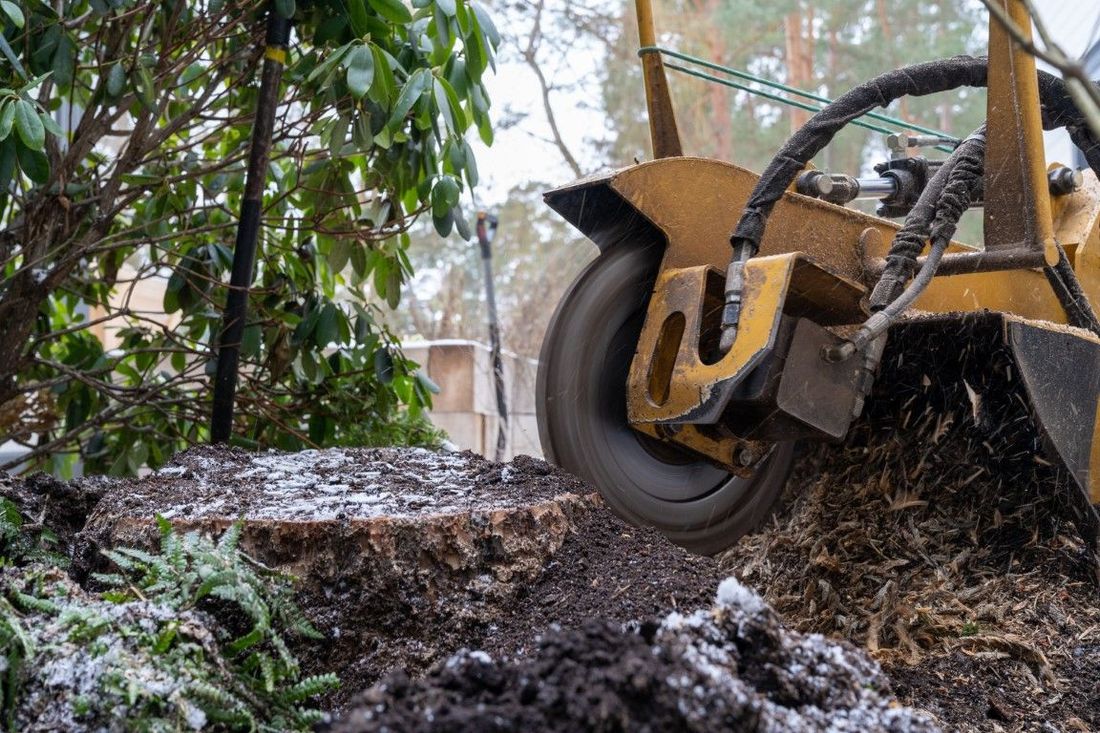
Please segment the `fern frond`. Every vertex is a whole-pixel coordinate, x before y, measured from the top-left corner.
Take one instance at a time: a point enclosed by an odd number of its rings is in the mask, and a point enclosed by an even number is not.
[[[217,544],[216,549],[221,554],[226,554],[233,553],[237,550],[243,531],[244,526],[243,521],[239,520],[230,525],[222,535]]]
[[[333,673],[309,676],[279,692],[280,700],[287,703],[299,702],[335,689],[339,686],[339,678]]]

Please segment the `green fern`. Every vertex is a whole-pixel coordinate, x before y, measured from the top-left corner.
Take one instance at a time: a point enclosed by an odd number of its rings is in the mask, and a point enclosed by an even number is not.
[[[47,563],[60,567],[66,567],[69,559],[54,550],[58,543],[57,535],[51,530],[36,524],[27,527],[18,505],[6,498],[0,496],[0,566],[36,562]]]
[[[300,666],[285,637],[315,638],[320,636],[294,602],[290,579],[253,560],[239,550],[244,525],[238,522],[230,526],[216,543],[194,531],[180,537],[163,518],[157,518],[161,536],[159,555],[132,549],[119,549],[103,553],[117,566],[119,573],[96,576],[116,593],[138,594],[152,601],[165,602],[182,611],[205,608],[204,601],[213,597],[233,607],[252,622],[248,632],[235,638],[219,638],[220,652],[230,674],[191,683],[183,697],[204,711],[209,718],[226,725],[253,727],[259,721],[279,722],[280,729],[307,730],[321,713],[299,705],[339,685],[337,676],[330,674],[300,679]],[[177,642],[180,626],[174,625],[157,636],[153,646],[158,653],[168,653]]]
[[[307,731],[325,716],[307,702],[339,685],[335,674],[304,677],[287,640],[319,636],[294,602],[291,580],[240,552],[242,525],[234,523],[217,542],[195,532],[180,535],[160,517],[160,552],[120,547],[103,553],[114,565],[114,572],[92,576],[104,590],[96,596],[86,596],[56,571],[6,568],[0,576],[0,728],[13,730],[19,706],[20,682],[25,679],[35,654],[71,653],[71,643],[81,646],[81,654],[104,658],[105,671],[97,677],[98,692],[72,701],[72,713],[103,728],[148,731],[177,731],[202,727],[231,731]],[[59,630],[54,646],[37,648],[34,635],[47,627]],[[4,523],[14,521],[0,506],[0,538],[8,537]],[[243,617],[251,626],[245,634],[230,634]]]
[[[0,702],[3,706],[5,729],[12,729],[14,712],[21,684],[21,679],[24,663],[34,655],[35,646],[31,638],[23,628],[19,612],[7,599],[0,597],[0,659],[3,663],[3,669],[0,669]]]

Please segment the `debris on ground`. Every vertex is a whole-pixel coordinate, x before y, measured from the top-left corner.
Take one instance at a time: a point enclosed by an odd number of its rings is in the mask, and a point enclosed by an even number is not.
[[[870,650],[892,676],[902,702],[930,710],[951,730],[1037,730],[1048,722],[1063,730],[1100,730],[1100,610],[1094,549],[1066,492],[1065,478],[1041,458],[1041,446],[1003,365],[977,362],[947,343],[922,345],[927,361],[906,360],[888,351],[875,395],[843,444],[817,447],[804,458],[788,486],[787,506],[769,526],[746,538],[721,557],[723,566],[760,592],[795,629],[842,637]]]
[[[90,516],[78,542],[77,574],[103,569],[100,549],[119,545],[149,546],[157,540],[156,515],[164,516],[181,531],[197,529],[216,535],[232,522],[244,520],[240,547],[260,562],[296,577],[300,605],[326,638],[300,649],[308,673],[338,670],[345,684],[328,702],[334,705],[398,667],[417,675],[464,646],[474,644],[508,655],[530,646],[536,632],[554,623],[576,625],[594,616],[618,622],[653,617],[670,609],[693,609],[707,602],[709,590],[719,577],[716,563],[675,547],[653,530],[632,528],[610,515],[586,485],[542,461],[522,456],[503,466],[471,453],[451,454],[412,449],[337,449],[290,454],[201,447],[185,452],[150,477],[117,480]],[[317,517],[307,514],[302,501],[317,501]]]
[[[536,731],[619,730],[642,731],[933,731],[938,729],[920,714],[892,703],[888,680],[870,658],[847,644],[790,631],[756,594],[732,578],[721,582],[715,606],[685,615],[675,611],[656,624],[626,627],[592,620],[570,629],[552,629],[541,636],[535,651],[517,660],[497,660],[483,651],[462,651],[418,681],[399,671],[363,694],[332,728],[333,733],[377,731]]]

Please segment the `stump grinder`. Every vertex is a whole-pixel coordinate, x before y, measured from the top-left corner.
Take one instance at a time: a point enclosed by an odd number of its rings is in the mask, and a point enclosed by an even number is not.
[[[884,73],[825,105],[787,141],[761,175],[721,160],[683,156],[665,73],[667,50],[658,48],[649,0],[636,0],[654,160],[573,182],[544,195],[550,206],[594,242],[601,253],[574,282],[556,309],[542,348],[538,385],[539,435],[547,458],[595,485],[612,509],[634,523],[653,526],[684,547],[708,554],[722,549],[766,518],[784,488],[799,443],[844,440],[861,414],[891,401],[898,432],[908,429],[913,406],[963,401],[975,452],[1047,466],[1079,517],[1095,528],[1100,491],[1100,330],[1094,309],[1100,302],[1100,142],[1062,79],[1038,70],[1026,49],[1032,26],[1022,0],[998,0],[990,18],[988,57],[951,57]],[[890,139],[896,153],[868,179],[816,170],[810,162],[842,127],[906,95],[926,95],[965,87],[987,87],[987,122],[963,140],[951,140],[945,161],[907,153],[929,140],[903,132]],[[1042,130],[1064,127],[1089,164],[1083,171],[1045,163]],[[984,208],[984,244],[976,247],[952,240],[962,212],[977,205]],[[877,217],[844,206],[859,197],[880,200]]]

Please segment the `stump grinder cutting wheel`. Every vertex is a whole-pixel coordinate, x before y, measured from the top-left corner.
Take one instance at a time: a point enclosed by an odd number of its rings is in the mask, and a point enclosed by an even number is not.
[[[654,156],[652,161],[584,179],[546,194],[548,204],[597,244],[600,254],[574,282],[557,308],[544,340],[538,378],[539,433],[547,458],[589,481],[626,520],[657,527],[674,541],[701,553],[717,552],[760,523],[770,513],[788,477],[797,441],[843,441],[869,399],[879,416],[896,405],[897,431],[906,430],[907,407],[969,399],[974,450],[1051,467],[1082,520],[1095,530],[1100,492],[1100,328],[1092,306],[1100,301],[1100,140],[1059,78],[1035,70],[1034,61],[994,15],[989,22],[989,58],[953,57],[888,72],[827,103],[787,142],[760,176],[730,163],[682,155],[662,55],[686,56],[657,47],[649,0],[636,0]],[[898,98],[965,87],[988,87],[988,121],[968,137],[891,135],[895,156],[876,167],[877,179],[817,171],[809,163],[843,126]],[[1042,128],[1065,127],[1092,170],[1045,164]],[[952,240],[962,212],[973,205],[985,208],[984,246],[975,248]],[[1023,30],[1031,26],[1022,0],[1000,0],[1005,15]],[[904,154],[915,147],[950,143],[946,161]],[[844,207],[858,197],[880,199],[879,218]]]
[[[537,386],[540,436],[546,457],[600,488],[611,508],[630,521],[657,527],[678,543],[701,553],[714,552],[728,546],[730,536],[738,536],[757,525],[781,493],[790,468],[792,446],[781,444],[751,476],[740,477],[631,428],[626,416],[626,380],[656,272],[653,250],[618,247],[600,255],[580,275],[558,307],[544,340]]]

